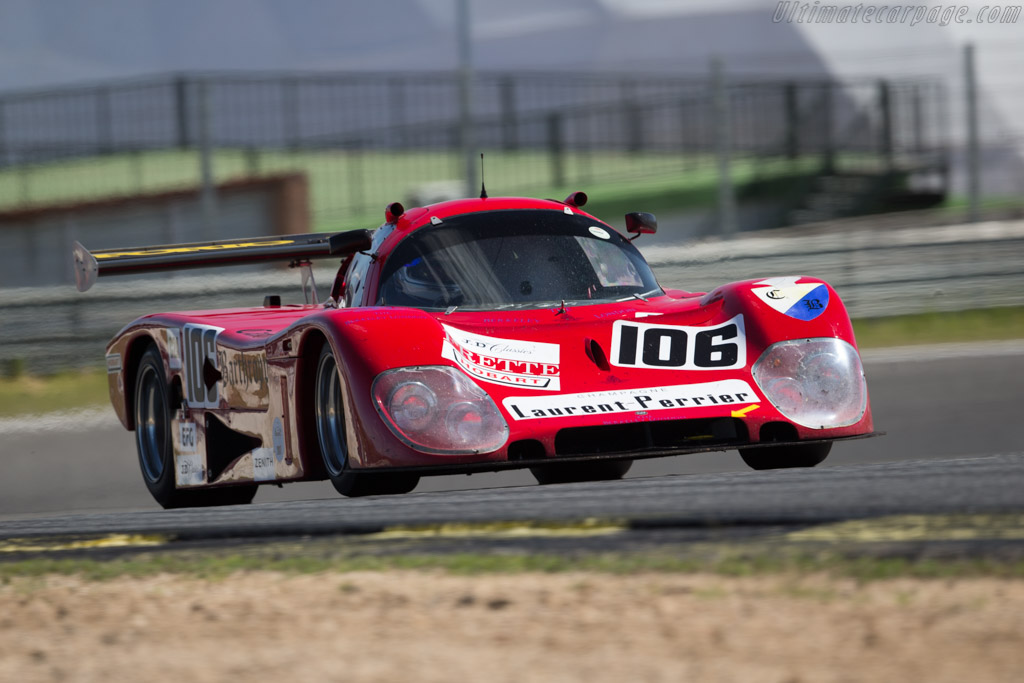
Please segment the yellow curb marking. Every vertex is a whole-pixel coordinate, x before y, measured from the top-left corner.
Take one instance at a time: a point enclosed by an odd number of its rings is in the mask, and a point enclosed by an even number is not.
[[[157,535],[142,535],[115,534],[104,537],[91,539],[55,541],[49,542],[45,539],[8,539],[0,542],[0,552],[46,552],[85,549],[154,546],[163,545],[169,541],[168,537]]]
[[[984,515],[902,515],[829,524],[786,534],[786,540],[835,542],[844,541],[862,542],[931,541],[948,541],[986,539],[999,540],[1024,540],[1024,514],[994,514]]]
[[[560,524],[556,523],[506,522],[470,524],[472,523],[456,523],[418,526],[395,526],[367,537],[374,539],[399,539],[422,538],[517,538],[540,537],[582,537],[617,534],[627,529],[626,523],[609,520],[588,519],[580,522]]]

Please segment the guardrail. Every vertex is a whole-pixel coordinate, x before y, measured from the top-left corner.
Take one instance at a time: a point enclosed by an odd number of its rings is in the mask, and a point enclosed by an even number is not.
[[[653,246],[642,249],[664,287],[703,292],[725,282],[783,275],[813,275],[831,282],[855,318],[1024,304],[1024,220],[920,228],[862,227],[845,231],[798,228],[756,234],[729,241],[713,241],[676,246]],[[104,345],[122,326],[140,315],[167,310],[193,310],[260,305],[265,294],[282,294],[285,302],[301,302],[302,296],[297,273],[278,268],[266,270],[104,281],[84,295],[69,287],[0,289],[0,364],[19,363],[34,371],[98,365],[102,360]],[[334,267],[323,265],[315,270],[322,297],[334,275]]]
[[[936,311],[950,311],[1024,304],[1024,221],[995,221],[983,223],[918,228],[862,227],[842,232],[833,223],[826,228],[828,232],[806,228],[781,230],[729,242],[716,241],[677,247],[649,247],[644,253],[664,286],[704,292],[724,282],[781,275],[811,275],[827,280],[843,298],[852,318],[875,317]]]

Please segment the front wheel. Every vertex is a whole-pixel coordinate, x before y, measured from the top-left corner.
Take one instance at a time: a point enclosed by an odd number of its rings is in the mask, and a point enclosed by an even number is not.
[[[200,507],[251,503],[256,491],[257,485],[240,485],[204,490],[176,489],[175,466],[172,437],[172,403],[165,376],[163,363],[157,347],[151,345],[141,358],[136,375],[134,398],[135,434],[140,467],[145,484],[153,497],[163,508]]]
[[[358,472],[349,467],[346,415],[338,365],[329,344],[325,344],[318,360],[315,384],[315,421],[317,435],[324,466],[330,480],[337,491],[343,495],[351,497],[408,493],[416,487],[420,478],[415,475],[372,472]]]
[[[622,461],[591,461],[575,463],[553,463],[529,468],[537,482],[542,485],[581,482],[619,480],[630,470],[632,463],[631,459]]]
[[[832,442],[810,444],[766,447],[760,448],[740,448],[739,452],[744,462],[750,467],[756,470],[764,470],[790,468],[807,468],[816,466],[825,460],[831,450]]]

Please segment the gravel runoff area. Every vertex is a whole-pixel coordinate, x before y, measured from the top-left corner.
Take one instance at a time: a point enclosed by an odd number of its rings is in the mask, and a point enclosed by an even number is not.
[[[251,571],[212,581],[170,575],[91,582],[68,576],[11,579],[0,585],[0,681],[442,681],[587,681],[736,681],[786,683],[830,681],[1019,681],[1024,667],[1024,581],[986,578],[935,580],[894,579],[866,582],[825,576],[769,575],[735,578],[704,574],[518,574],[465,577],[436,571],[299,575]]]

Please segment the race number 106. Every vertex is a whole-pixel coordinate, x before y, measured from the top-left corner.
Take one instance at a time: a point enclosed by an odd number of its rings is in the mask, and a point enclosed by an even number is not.
[[[191,407],[217,407],[219,402],[219,392],[216,382],[207,387],[204,375],[204,366],[208,359],[215,369],[217,365],[216,340],[222,328],[210,326],[188,324],[183,327],[183,341],[182,345],[185,389],[188,402]]]
[[[723,325],[707,328],[647,324],[617,321],[613,330],[612,364],[622,367],[639,367],[655,369],[724,369],[744,367],[746,347],[742,316],[737,316]]]

